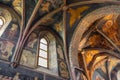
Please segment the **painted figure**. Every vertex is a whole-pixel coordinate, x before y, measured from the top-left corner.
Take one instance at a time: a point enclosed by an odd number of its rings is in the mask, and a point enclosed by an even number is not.
[[[62,49],[60,45],[58,45],[57,50],[58,54],[61,59],[64,59],[63,53]]]
[[[33,52],[27,50],[23,50],[23,51],[20,63],[23,65],[31,67],[34,67],[35,65],[35,61],[36,57],[35,53],[31,53]]]
[[[12,54],[12,50],[14,46],[14,44],[12,42],[8,41],[0,41],[0,56],[3,60],[4,59],[8,60],[9,58]]]
[[[22,14],[22,8],[23,10],[22,5],[22,0],[13,0],[13,3],[12,4],[14,8],[18,13]]]
[[[17,34],[18,28],[19,27],[15,24],[12,24],[11,28],[8,30],[6,34],[7,38],[12,39],[14,39]]]
[[[63,62],[62,62],[59,64],[60,68],[60,73],[62,77],[66,78],[70,77],[68,75],[67,67],[65,63]]]
[[[27,47],[33,48],[35,43],[37,42],[37,37],[36,33],[32,33],[29,37],[27,45]]]

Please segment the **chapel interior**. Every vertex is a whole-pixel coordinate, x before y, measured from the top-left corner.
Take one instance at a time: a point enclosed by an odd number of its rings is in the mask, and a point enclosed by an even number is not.
[[[120,0],[0,0],[0,80],[120,80]]]

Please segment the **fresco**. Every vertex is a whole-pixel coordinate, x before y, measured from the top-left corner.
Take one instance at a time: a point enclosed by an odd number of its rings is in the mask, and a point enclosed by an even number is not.
[[[20,28],[18,25],[19,24],[13,23],[11,23],[5,31],[2,36],[3,37],[10,40],[17,41],[19,36]]]
[[[67,69],[67,65],[63,62],[61,61],[59,64],[59,68],[60,76],[64,78],[68,78],[67,79],[69,78],[69,74]]]
[[[23,0],[0,0],[0,3],[2,3],[6,5],[11,7],[12,8],[21,16],[22,16],[23,9],[22,4],[23,6],[22,1]]]
[[[9,26],[5,28],[7,29],[4,28],[3,32],[4,31],[0,38],[0,54],[1,52],[0,58],[10,61],[12,56],[14,52],[15,47],[18,40],[19,35],[20,31],[20,28],[17,23],[13,22],[12,22],[8,25]],[[4,23],[3,27],[5,25]]]
[[[80,22],[81,20],[82,22],[82,18],[83,20],[85,16],[95,10],[105,6],[106,5],[100,4],[90,4],[86,5],[75,6],[68,8],[66,15],[67,15],[66,18],[66,29],[67,41],[67,45],[69,45],[72,37],[73,35],[73,33]],[[90,22],[85,22],[86,26],[87,24],[88,23]],[[78,13],[80,14],[75,14]]]
[[[109,15],[103,18],[106,20],[106,21],[102,28],[103,33],[109,37],[115,44],[119,46],[120,44],[120,40],[118,39],[120,39],[119,35],[120,31],[120,24],[119,26],[120,15],[116,18],[115,19],[115,15]]]
[[[10,61],[14,52],[18,39],[20,31],[20,28],[17,23],[11,22],[7,28],[6,28],[4,32],[0,38],[0,54],[1,52],[0,58]]]
[[[78,21],[81,17],[81,13],[90,8],[87,6],[82,6],[82,7],[74,9],[70,8],[68,9],[68,13],[70,13],[70,21],[69,24],[71,28],[76,21],[77,19]]]
[[[27,41],[23,50],[21,58],[20,63],[21,64],[25,66],[33,67],[34,68],[36,64],[34,63],[36,63],[36,59],[37,47],[37,38],[38,38],[36,33],[34,32],[32,33],[31,33]]]
[[[88,48],[99,48],[110,49],[114,49],[110,43],[102,36],[98,33],[94,32],[96,33],[92,33],[88,39],[88,42],[87,42],[85,47]]]
[[[33,71],[31,71],[28,69],[23,68],[19,67],[15,68],[16,69],[9,67],[11,65],[3,63],[0,62],[0,64],[3,64],[1,65],[0,66],[0,80],[43,80],[43,74]]]
[[[56,9],[64,5],[64,3],[65,5],[64,0],[44,0],[41,6],[40,5],[39,13],[40,11],[40,16],[41,16]]]
[[[10,59],[13,54],[13,49],[15,46],[16,45],[12,42],[5,40],[1,41],[0,42],[0,58],[7,60],[11,60]]]
[[[36,53],[34,53],[29,50],[23,50],[20,62],[20,64],[31,67],[35,67],[35,65]]]
[[[63,51],[60,45],[58,45],[57,50],[57,51],[59,58],[64,60],[64,58]]]
[[[18,14],[22,16],[23,12],[23,4],[22,0],[12,0],[12,5],[14,9],[18,12]]]
[[[25,25],[26,25],[31,16],[36,4],[35,0],[25,0]],[[16,1],[17,1],[18,0],[16,0]],[[29,2],[29,3],[28,4],[28,2]]]

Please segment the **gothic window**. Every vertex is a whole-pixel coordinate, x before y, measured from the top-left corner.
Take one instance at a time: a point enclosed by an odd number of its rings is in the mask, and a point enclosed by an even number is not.
[[[0,30],[4,24],[4,22],[3,17],[0,17]]]
[[[39,44],[40,42],[39,47],[39,52],[38,61],[38,65],[43,67],[48,68],[48,43],[46,39],[45,38],[41,38]]]

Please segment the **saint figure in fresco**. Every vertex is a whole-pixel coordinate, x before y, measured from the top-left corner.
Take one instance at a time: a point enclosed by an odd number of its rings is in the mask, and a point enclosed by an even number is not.
[[[17,34],[18,29],[18,25],[14,24],[13,23],[11,27],[6,33],[7,38],[12,39],[14,39]]]
[[[58,45],[57,50],[58,54],[61,59],[64,59],[63,54],[63,53],[62,49],[60,45]]]
[[[64,62],[60,62],[59,67],[60,65],[60,73],[62,77],[66,78],[70,77],[68,75],[67,67],[65,63]]]
[[[8,41],[0,41],[0,57],[3,59],[8,60],[9,58],[12,54],[12,50],[14,46],[14,44],[12,42]]]
[[[36,33],[32,33],[29,37],[28,40],[27,47],[33,48],[34,46],[37,41],[37,37]]]
[[[22,55],[20,62],[21,64],[27,66],[32,67],[36,66],[35,65],[36,56],[34,52],[33,54],[32,52],[27,50],[23,50]]]
[[[118,45],[120,45],[120,39],[119,41],[120,38],[119,36],[120,30],[119,26],[120,28],[119,23],[118,21],[117,23],[118,18],[117,20],[110,19],[106,21],[105,24],[102,28],[102,30],[105,34],[106,35],[114,42]]]
[[[14,8],[18,13],[22,14],[22,0],[13,0],[12,4]]]

